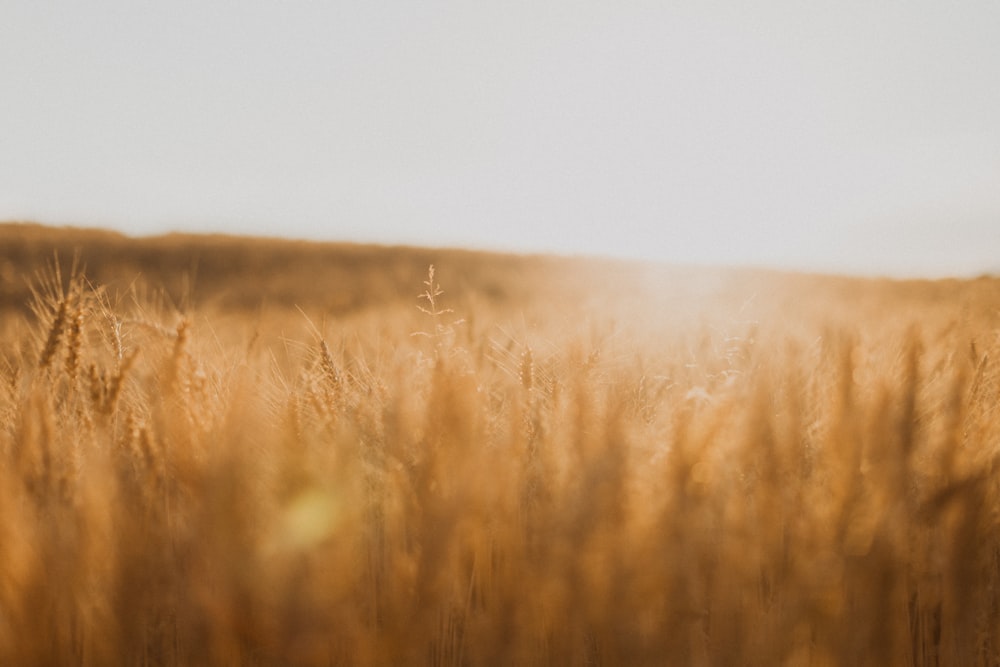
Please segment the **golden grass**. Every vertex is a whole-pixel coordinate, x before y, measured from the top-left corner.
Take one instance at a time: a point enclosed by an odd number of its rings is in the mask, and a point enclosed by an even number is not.
[[[429,277],[426,251],[317,249],[302,250],[332,265],[292,278],[248,272],[232,257],[268,257],[268,242],[205,241],[234,268],[203,265],[211,284],[189,279],[186,295],[162,286],[184,284],[171,257],[173,241],[118,241],[112,253],[94,241],[80,250],[79,271],[68,265],[12,287],[0,336],[0,665],[994,665],[1000,663],[1000,536],[998,510],[1000,281],[890,282],[743,272],[681,271],[616,263],[442,253]],[[147,271],[148,290],[131,272],[136,256],[154,257],[160,242],[165,275]],[[42,262],[20,246],[0,260],[34,276]],[[38,258],[53,257],[42,231],[31,229]]]

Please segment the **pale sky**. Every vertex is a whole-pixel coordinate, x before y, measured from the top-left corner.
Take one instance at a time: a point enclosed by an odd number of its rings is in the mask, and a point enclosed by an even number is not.
[[[350,2],[0,0],[0,218],[108,227],[136,235],[184,229],[369,242],[631,256],[697,263],[735,263],[830,271],[932,276],[1000,271],[1000,2],[879,1],[687,2],[501,0]]]

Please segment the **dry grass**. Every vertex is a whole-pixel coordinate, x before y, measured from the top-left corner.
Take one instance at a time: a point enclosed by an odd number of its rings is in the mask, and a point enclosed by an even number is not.
[[[994,665],[1000,663],[999,416],[1000,280],[901,283],[743,272],[675,271],[610,263],[500,258],[443,253],[430,277],[422,251],[382,250],[387,280],[374,292],[366,265],[334,282],[302,277],[296,304],[223,300],[224,289],[268,295],[269,275],[213,268],[212,284],[179,297],[135,283],[130,255],[116,264],[96,246],[81,251],[79,266],[100,265],[101,281],[82,271],[45,269],[23,307],[12,298],[0,339],[0,665]],[[365,307],[333,311],[321,290],[369,293]]]

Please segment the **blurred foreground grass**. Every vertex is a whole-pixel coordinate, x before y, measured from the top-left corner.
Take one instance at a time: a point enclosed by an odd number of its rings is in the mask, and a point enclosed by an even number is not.
[[[1000,663],[1000,540],[998,508],[1000,280],[898,282],[732,270],[684,269],[604,261],[182,236],[137,240],[96,232],[5,226],[0,238],[0,664],[163,665],[860,665],[992,665]]]

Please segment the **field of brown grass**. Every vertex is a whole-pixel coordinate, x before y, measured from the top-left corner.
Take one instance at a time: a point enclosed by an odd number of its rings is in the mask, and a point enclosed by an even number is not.
[[[190,236],[132,239],[104,232],[0,224],[0,665],[1000,665],[1000,279],[900,281],[663,266],[612,261]]]

